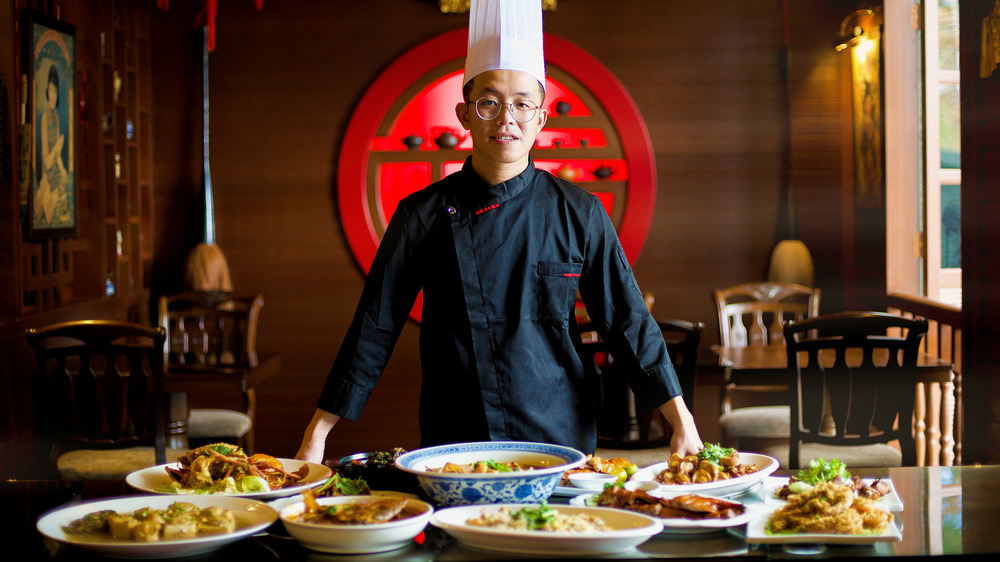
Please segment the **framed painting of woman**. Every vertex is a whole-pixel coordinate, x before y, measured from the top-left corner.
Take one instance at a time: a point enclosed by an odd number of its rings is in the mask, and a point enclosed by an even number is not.
[[[29,236],[31,240],[77,236],[76,178],[75,173],[75,145],[77,114],[75,95],[75,29],[65,23],[27,10],[24,17],[26,68],[30,85],[28,104],[33,125],[33,153],[27,217]]]

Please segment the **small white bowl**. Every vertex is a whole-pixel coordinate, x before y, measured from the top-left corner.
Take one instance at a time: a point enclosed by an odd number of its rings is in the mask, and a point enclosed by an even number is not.
[[[603,491],[606,485],[618,481],[618,476],[611,474],[593,472],[584,472],[582,473],[570,473],[569,478],[570,482],[578,488],[595,491]]]
[[[638,491],[640,490],[649,493],[659,490],[661,486],[658,482],[650,481],[629,481],[624,483],[624,489],[631,491]]]
[[[413,539],[425,529],[434,510],[429,504],[417,499],[409,499],[407,509],[420,512],[416,515],[402,520],[372,524],[332,524],[310,523],[295,520],[305,509],[304,502],[298,502],[283,508],[279,516],[289,534],[307,548],[321,552],[343,554],[355,554],[383,552],[403,548],[413,543]],[[322,506],[338,504],[359,503],[383,499],[379,496],[332,496],[317,498],[317,502]]]

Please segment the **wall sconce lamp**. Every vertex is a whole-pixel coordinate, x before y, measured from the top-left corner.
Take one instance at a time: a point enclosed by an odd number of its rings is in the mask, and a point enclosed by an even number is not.
[[[875,15],[875,10],[869,9],[860,9],[853,12],[843,19],[840,26],[840,30],[838,38],[834,45],[837,52],[842,51],[850,47],[856,46],[865,39],[865,24],[873,26],[874,22],[867,21]]]

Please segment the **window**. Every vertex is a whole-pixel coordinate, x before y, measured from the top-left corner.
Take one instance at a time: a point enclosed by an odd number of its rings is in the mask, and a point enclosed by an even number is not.
[[[925,197],[924,201],[926,248],[925,272],[926,294],[929,298],[961,307],[961,268],[960,207],[961,171],[960,165],[959,30],[958,0],[937,0],[924,3],[924,58],[925,136]]]

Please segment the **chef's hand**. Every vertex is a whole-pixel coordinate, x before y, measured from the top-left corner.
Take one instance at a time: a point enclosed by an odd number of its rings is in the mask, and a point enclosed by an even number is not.
[[[327,436],[335,424],[339,421],[341,417],[317,408],[312,419],[304,432],[303,439],[299,449],[294,458],[298,460],[320,464],[324,462],[325,445]]]
[[[671,439],[671,451],[675,452],[681,456],[696,455],[703,447],[693,416],[686,406],[680,395],[663,404],[659,409],[673,429],[673,435]]]

